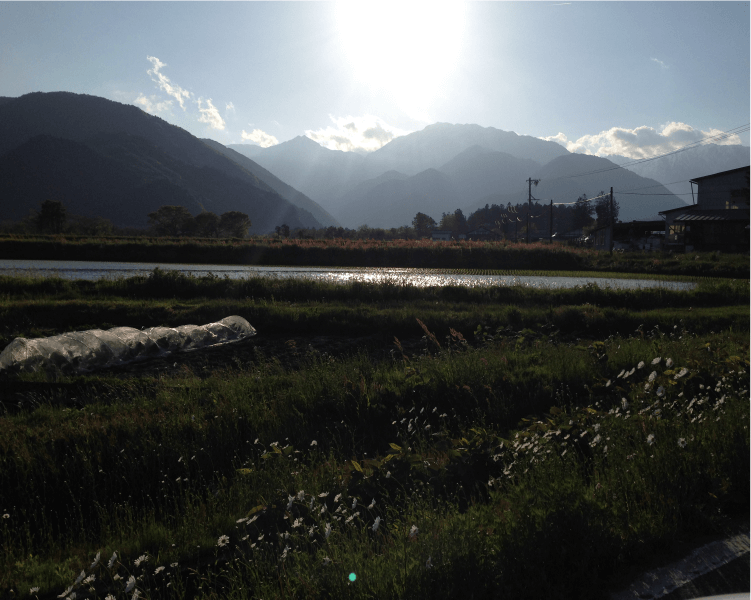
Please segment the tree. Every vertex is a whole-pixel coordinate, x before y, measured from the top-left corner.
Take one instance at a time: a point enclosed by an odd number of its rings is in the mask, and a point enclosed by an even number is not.
[[[195,224],[195,234],[199,237],[205,237],[209,238],[218,236],[219,230],[220,219],[214,212],[204,211],[194,218]]]
[[[185,208],[181,206],[173,206],[169,205],[160,207],[157,211],[148,214],[149,221],[157,235],[176,236],[184,235],[193,229],[195,225],[195,221],[189,211]]]
[[[290,229],[288,225],[287,224],[283,224],[280,226],[276,226],[275,230],[277,235],[277,237],[282,238],[280,237],[289,238],[290,233]]]
[[[66,222],[67,218],[67,211],[60,201],[47,200],[42,203],[39,212],[34,219],[34,223],[41,232],[48,233],[61,233]]]
[[[619,213],[619,204],[613,196],[612,211],[611,213],[610,195],[605,193],[604,191],[600,191],[600,198],[596,199],[595,208],[596,217],[598,226],[609,225],[611,222],[611,217],[613,223],[617,222]]]
[[[416,236],[420,238],[430,237],[431,233],[436,227],[436,221],[431,217],[423,213],[418,212],[412,222],[412,227],[414,228]]]
[[[439,227],[443,230],[450,230],[456,236],[461,233],[465,233],[467,229],[467,221],[461,209],[457,209],[452,213],[443,213]]]
[[[594,212],[594,207],[591,202],[587,199],[586,194],[584,194],[578,198],[573,208],[573,228],[576,229],[582,228],[591,223]]]
[[[75,215],[71,215],[71,222],[66,229],[68,232],[81,235],[113,235],[115,228],[111,220],[101,217],[88,217]]]
[[[252,223],[247,214],[237,211],[230,211],[220,215],[218,228],[220,237],[228,237],[243,238],[247,235]]]

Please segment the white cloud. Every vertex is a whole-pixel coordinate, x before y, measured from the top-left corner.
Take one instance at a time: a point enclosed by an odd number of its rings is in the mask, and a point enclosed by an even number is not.
[[[669,122],[659,130],[646,126],[629,129],[617,127],[592,135],[585,135],[574,141],[570,140],[562,133],[542,139],[558,142],[571,152],[589,154],[607,157],[609,155],[619,155],[634,159],[650,158],[673,151],[685,146],[722,133],[720,129],[699,130],[681,122]],[[710,143],[721,145],[738,145],[742,143],[738,135],[734,134],[722,139],[706,140]]]
[[[359,117],[342,117],[336,118],[330,115],[333,125],[317,130],[307,130],[305,135],[325,147],[331,149],[345,151],[370,152],[378,149],[393,139],[410,132],[401,130],[388,124],[378,117],[367,115]]]
[[[234,105],[232,102],[228,102],[225,108],[226,112],[232,111],[233,113],[236,110]]]
[[[152,95],[151,97],[147,97],[142,94],[140,94],[138,98],[133,103],[139,106],[146,112],[150,114],[155,114],[167,112],[171,109],[173,103],[172,100],[159,101],[157,96]]]
[[[220,115],[218,110],[213,104],[211,98],[206,100],[207,108],[202,108],[203,98],[199,98],[196,103],[201,114],[199,121],[210,125],[213,129],[224,130],[225,126],[225,122]]]
[[[278,140],[272,135],[266,133],[259,129],[254,129],[250,134],[243,130],[241,134],[242,141],[250,141],[256,143],[262,147],[265,148],[278,144]]]
[[[147,59],[153,64],[152,68],[147,71],[151,78],[158,86],[162,90],[177,101],[182,109],[185,110],[184,99],[190,98],[190,92],[171,82],[167,76],[160,72],[160,69],[167,65],[154,56],[147,56]]]
[[[668,65],[667,65],[662,61],[656,58],[651,58],[650,60],[659,64],[662,69],[668,69]]]

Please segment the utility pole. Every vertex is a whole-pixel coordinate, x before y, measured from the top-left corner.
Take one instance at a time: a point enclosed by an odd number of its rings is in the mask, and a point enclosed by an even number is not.
[[[609,251],[612,256],[614,244],[614,229],[615,221],[614,212],[613,193],[613,189],[611,186],[610,191],[610,218],[611,224],[610,222],[611,227]]]
[[[537,186],[540,180],[538,179],[532,179],[531,176],[528,180],[529,187],[528,202],[527,225],[526,243],[529,244],[530,240],[530,225],[531,203],[532,199],[531,190],[532,182]]]
[[[553,201],[551,198],[550,203],[550,214],[549,233],[549,237],[550,243],[552,246],[553,226]]]

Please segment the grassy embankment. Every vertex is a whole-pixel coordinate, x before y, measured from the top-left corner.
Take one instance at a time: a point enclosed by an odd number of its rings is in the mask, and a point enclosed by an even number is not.
[[[41,236],[0,236],[0,256],[21,259],[91,260],[114,261],[181,263],[361,267],[398,267],[456,269],[554,269],[568,271],[608,271],[696,276],[749,278],[748,255],[719,255],[715,253],[665,254],[649,252],[613,253],[570,247],[562,244],[454,241],[408,240],[385,241],[340,239],[328,240],[296,240],[259,238],[247,239],[135,238]]]
[[[0,278],[1,341],[96,326],[202,323],[239,313],[259,330],[259,336],[241,345],[172,357],[156,371],[138,367],[77,376],[58,373],[4,376],[0,433],[0,596],[58,595],[72,585],[78,597],[131,597],[136,589],[145,597],[370,597],[387,598],[524,597],[599,598],[619,583],[619,575],[693,535],[722,531],[731,516],[748,516],[749,463],[748,338],[748,280],[701,280],[691,293],[660,290],[617,291],[588,286],[572,290],[413,288],[396,283],[332,285],[307,281],[199,279],[158,272],[149,277],[97,282]],[[307,343],[345,333],[369,338],[360,352],[331,353]],[[264,353],[264,337],[288,340],[284,352]]]

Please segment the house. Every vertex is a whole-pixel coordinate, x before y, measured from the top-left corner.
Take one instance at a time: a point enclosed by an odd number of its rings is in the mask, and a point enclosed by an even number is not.
[[[750,167],[743,167],[692,179],[690,184],[697,184],[696,204],[658,213],[665,218],[665,240],[664,249],[688,252],[695,250],[735,252],[749,252],[749,189]]]
[[[435,241],[438,240],[443,240],[447,241],[451,240],[453,231],[449,230],[433,230],[431,233],[431,239]]]
[[[479,226],[475,229],[470,231],[465,235],[468,240],[480,241],[495,240],[500,239],[502,234],[495,228],[492,225],[484,224]]]
[[[643,250],[650,251],[662,250],[665,231],[664,221],[633,221],[625,223],[615,223],[612,236],[612,250],[635,251]],[[593,248],[600,250],[610,250],[611,234],[609,225],[599,227],[591,231],[590,236],[594,239]]]

